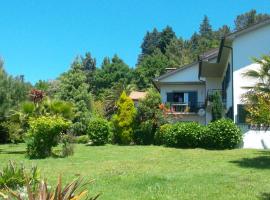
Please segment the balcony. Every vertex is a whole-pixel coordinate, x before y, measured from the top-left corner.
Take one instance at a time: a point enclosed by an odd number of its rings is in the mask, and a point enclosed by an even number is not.
[[[170,109],[171,113],[178,114],[197,114],[200,109],[205,109],[205,103],[203,102],[187,102],[189,103],[181,102],[167,102],[166,105],[166,107]]]

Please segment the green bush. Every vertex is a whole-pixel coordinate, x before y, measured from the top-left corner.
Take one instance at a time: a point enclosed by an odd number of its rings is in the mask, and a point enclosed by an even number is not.
[[[12,161],[8,161],[10,162],[0,171],[0,189],[6,189],[6,187],[13,189],[17,189],[22,187],[23,186],[25,182],[25,178],[27,177],[31,186],[34,187],[39,183],[39,173],[36,166],[32,167],[30,170],[26,170],[24,166],[21,164],[22,165],[18,165],[14,162]]]
[[[108,138],[110,131],[109,124],[107,120],[100,118],[93,118],[89,123],[87,133],[88,131],[88,135],[93,145],[103,145],[107,143],[108,142]]]
[[[172,124],[165,124],[161,126],[160,127],[155,134],[155,136],[154,140],[156,145],[161,145],[165,144],[165,138],[169,139],[168,138],[170,137],[166,136],[166,135],[171,133],[171,130],[173,126]]]
[[[75,137],[74,142],[80,144],[87,144],[89,141],[89,136],[87,135],[83,135]]]
[[[206,134],[204,134],[203,140],[203,144],[206,148],[221,149],[230,149],[234,148],[241,142],[242,138],[242,134],[239,128],[235,125],[233,121],[228,119],[221,119],[216,121],[209,124],[208,123]]]
[[[201,145],[202,139],[206,129],[205,127],[195,122],[177,122],[179,123],[171,124],[173,125],[168,124],[161,126],[158,132],[156,133],[155,140],[157,144],[165,144],[165,145],[170,147],[185,148],[193,148],[200,147]]]
[[[58,144],[60,136],[60,134],[64,132],[69,128],[71,123],[58,116],[44,116],[36,118],[31,118],[29,122],[30,126],[30,127],[27,133],[27,155],[31,158],[43,158],[47,157],[51,155],[51,149]]]

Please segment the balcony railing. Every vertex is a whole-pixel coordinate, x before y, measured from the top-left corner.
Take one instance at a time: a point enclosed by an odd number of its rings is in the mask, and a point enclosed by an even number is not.
[[[167,102],[166,104],[170,109],[172,113],[198,113],[199,110],[203,108],[204,110],[205,106],[205,103],[203,102],[187,102],[189,103],[181,102]]]

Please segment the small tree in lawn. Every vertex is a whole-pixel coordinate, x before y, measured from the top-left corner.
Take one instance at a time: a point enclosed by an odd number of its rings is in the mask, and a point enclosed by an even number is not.
[[[149,89],[145,98],[141,100],[140,101],[137,109],[136,122],[135,132],[134,139],[137,144],[153,144],[154,142],[154,137],[157,130],[160,126],[161,125],[165,123],[165,120],[161,108],[160,110],[161,101],[161,97],[159,93],[153,89]]]
[[[117,103],[117,113],[113,116],[112,120],[114,128],[114,130],[113,139],[115,143],[124,144],[130,144],[132,140],[133,132],[134,119],[136,114],[136,110],[133,102],[131,98],[127,96],[125,92],[123,92],[120,97]]]
[[[219,92],[215,92],[213,95],[212,112],[212,121],[215,121],[221,119],[223,116],[223,107],[222,100],[221,96]]]

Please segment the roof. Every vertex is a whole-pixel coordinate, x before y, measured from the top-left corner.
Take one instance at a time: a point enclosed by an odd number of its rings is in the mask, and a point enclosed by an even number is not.
[[[194,66],[195,64],[199,64],[199,62],[197,61],[189,64],[188,64],[176,69],[177,70],[170,71],[154,79],[154,81],[158,82],[159,81],[176,73],[190,67]],[[217,57],[218,56],[219,48],[215,48],[213,49],[209,49],[211,50],[207,51],[199,56],[201,60],[202,59],[205,60],[209,60]]]
[[[132,100],[136,100],[143,99],[146,97],[147,92],[132,91],[129,96]]]

